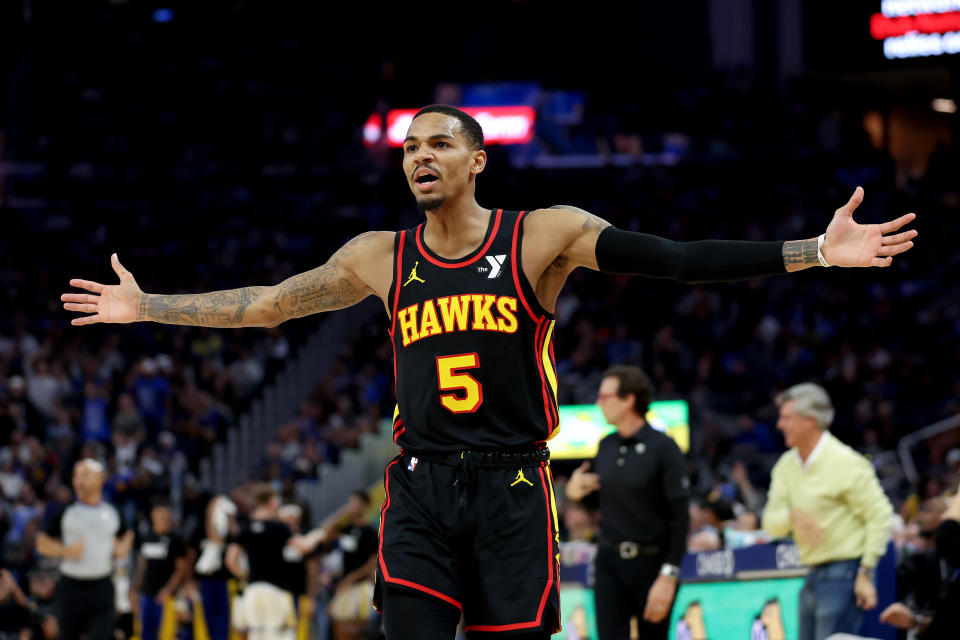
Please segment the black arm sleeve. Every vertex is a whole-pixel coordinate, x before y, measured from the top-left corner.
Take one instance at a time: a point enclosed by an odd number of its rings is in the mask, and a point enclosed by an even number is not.
[[[595,250],[599,270],[603,272],[646,276],[654,278],[667,278],[691,284],[729,281],[782,274],[786,272],[782,254],[783,241],[767,242],[713,240],[678,242],[652,235],[620,230],[612,226],[604,229],[599,235]]]

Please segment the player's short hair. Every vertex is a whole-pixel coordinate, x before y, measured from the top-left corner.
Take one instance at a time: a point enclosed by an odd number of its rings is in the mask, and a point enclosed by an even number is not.
[[[257,485],[254,491],[254,503],[256,507],[260,507],[265,506],[271,502],[275,498],[279,497],[279,494],[272,485],[265,483]]]
[[[471,147],[475,150],[479,150],[484,148],[484,137],[482,128],[477,120],[465,112],[452,106],[440,104],[434,104],[422,108],[415,114],[414,119],[425,113],[439,113],[456,118],[460,122],[464,137],[466,138]]]
[[[653,399],[653,386],[651,380],[639,367],[627,365],[618,365],[608,369],[603,375],[604,378],[616,378],[619,382],[617,394],[621,399],[633,393],[635,400],[635,412],[642,417],[646,414]]]
[[[835,414],[831,399],[824,388],[816,384],[807,382],[795,385],[778,394],[775,399],[776,404],[779,408],[788,401],[794,401],[794,411],[798,414],[809,417],[815,420],[820,429],[825,430],[829,428],[834,418]]]
[[[361,490],[357,490],[352,494],[361,500],[364,504],[368,505],[372,502],[368,492]]]

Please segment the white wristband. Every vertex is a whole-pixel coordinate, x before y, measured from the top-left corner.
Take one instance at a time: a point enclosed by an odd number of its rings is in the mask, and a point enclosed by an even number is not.
[[[820,263],[823,267],[830,267],[831,265],[827,263],[822,253],[822,247],[825,240],[825,234],[821,234],[818,238],[817,245],[818,253],[817,251],[817,256]]]

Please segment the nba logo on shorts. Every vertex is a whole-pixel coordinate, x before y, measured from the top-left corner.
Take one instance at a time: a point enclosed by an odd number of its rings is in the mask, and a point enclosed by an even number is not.
[[[416,457],[411,457],[407,467],[408,471],[414,471],[420,460]]]

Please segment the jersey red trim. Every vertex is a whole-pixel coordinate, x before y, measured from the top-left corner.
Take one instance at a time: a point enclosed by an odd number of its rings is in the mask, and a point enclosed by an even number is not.
[[[522,210],[518,215],[515,224],[512,238],[511,249],[511,267],[516,291],[523,305],[531,319],[535,322],[539,321],[539,316],[534,313],[523,292],[520,281],[521,262],[518,250],[517,252],[519,232],[523,218],[526,212]]]
[[[547,523],[547,553],[548,577],[540,601],[536,617],[533,621],[500,625],[467,625],[464,631],[498,632],[541,627],[543,614],[550,592],[556,581],[554,574],[554,547],[553,549],[555,523],[553,523],[552,510],[546,477],[542,465],[538,470],[545,499],[545,508]]]
[[[396,265],[394,277],[394,298],[392,306],[391,321],[389,329],[389,333],[393,350],[393,362],[394,376],[395,398],[397,394],[397,356],[396,341],[393,339],[395,330],[397,313],[401,287],[400,282],[402,275],[402,259],[405,242],[406,232],[401,230],[397,248]],[[402,420],[398,417],[398,421],[401,426],[399,433],[395,427],[393,439],[396,444],[398,436],[403,433]]]
[[[422,233],[425,224],[418,225],[415,234],[415,238],[419,252],[426,260],[435,265],[444,268],[459,268],[470,265],[480,259],[489,249],[497,235],[501,219],[502,209],[498,209],[488,238],[484,245],[476,253],[472,258],[455,263],[449,263],[440,261],[432,257],[425,248],[422,242]]]
[[[397,249],[396,266],[394,276],[394,298],[392,306],[391,323],[389,331],[390,336],[392,339],[395,331],[396,320],[401,287],[400,282],[402,275],[402,259],[406,235],[406,231],[401,231]],[[396,355],[395,357],[395,381],[396,379]]]
[[[379,547],[378,560],[382,576],[386,582],[403,586],[423,592],[438,598],[455,606],[461,611],[463,611],[462,604],[453,598],[428,587],[413,582],[408,580],[390,577],[385,563],[383,549],[383,532],[385,527],[386,513],[390,504],[389,479],[389,472],[392,466],[396,465],[400,459],[396,459],[386,466],[384,484],[385,498],[381,512],[379,536]]]
[[[396,444],[399,437],[405,430],[402,419],[398,416],[394,423],[393,428],[393,439]]]
[[[541,381],[541,387],[544,404],[544,411],[547,424],[547,437],[552,434],[556,425],[556,421],[552,399],[552,393],[543,366],[543,346],[549,325],[550,320],[546,318],[542,318],[538,321],[534,341],[535,357]]]
[[[546,376],[545,371],[543,381],[550,401],[549,405],[553,418],[553,422],[548,437],[553,434],[554,429],[559,425],[559,418],[557,406],[558,402],[556,395]],[[545,318],[545,328],[543,336],[543,344],[539,351],[541,355],[541,364],[546,350],[546,342],[550,333],[550,324],[554,322],[552,319]],[[553,345],[555,341],[551,339],[549,347],[549,359],[553,369],[554,375],[557,376],[556,364],[553,355]]]
[[[559,378],[554,351],[554,345],[557,340],[551,340],[549,347],[549,358],[555,375]],[[554,413],[557,417],[557,421],[554,428],[559,424],[558,405],[560,399],[554,396],[554,400],[551,406],[552,406]],[[552,429],[549,435],[548,433],[548,438],[554,434]],[[556,325],[553,330],[556,331]]]

